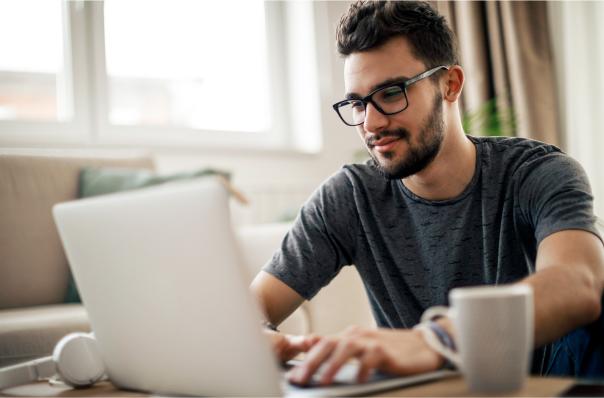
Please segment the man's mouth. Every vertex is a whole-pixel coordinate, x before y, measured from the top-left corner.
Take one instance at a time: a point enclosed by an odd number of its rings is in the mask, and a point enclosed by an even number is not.
[[[367,140],[367,146],[369,150],[373,150],[374,148],[376,152],[384,153],[391,151],[398,145],[401,140],[409,141],[410,134],[407,130],[400,128],[402,129],[395,129],[388,131],[384,131],[379,134],[371,135]]]
[[[369,145],[369,146],[379,152],[387,152],[392,150],[397,144],[400,139],[399,137],[388,136],[372,142]]]

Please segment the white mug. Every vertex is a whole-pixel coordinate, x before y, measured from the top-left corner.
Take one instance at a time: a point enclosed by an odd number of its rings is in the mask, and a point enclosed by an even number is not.
[[[529,285],[515,284],[511,285],[471,287],[453,289],[449,294],[450,307],[433,307],[427,310],[422,317],[422,322],[433,319],[437,316],[447,316],[453,321],[457,353],[445,348],[445,354],[462,372],[471,391],[495,393],[514,391],[522,387],[528,373],[533,348],[534,324],[533,290]]]

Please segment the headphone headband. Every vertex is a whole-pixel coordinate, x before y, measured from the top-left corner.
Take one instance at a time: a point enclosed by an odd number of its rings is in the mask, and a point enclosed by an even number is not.
[[[93,334],[79,333],[71,333],[61,339],[54,348],[53,355],[0,369],[0,390],[48,378],[57,373],[65,383],[73,387],[85,387],[90,386],[102,378],[105,371],[99,348]]]

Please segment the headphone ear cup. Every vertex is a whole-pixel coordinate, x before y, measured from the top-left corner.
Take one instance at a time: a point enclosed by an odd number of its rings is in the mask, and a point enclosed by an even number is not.
[[[53,354],[53,359],[56,365],[57,371],[63,381],[70,386],[78,388],[91,386],[102,378],[105,373],[105,368],[101,356],[97,341],[91,334],[81,333],[71,333],[60,340],[55,347]]]

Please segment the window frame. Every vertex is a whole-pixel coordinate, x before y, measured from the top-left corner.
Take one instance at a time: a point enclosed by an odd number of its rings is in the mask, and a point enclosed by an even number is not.
[[[64,10],[65,74],[70,80],[73,104],[73,119],[69,121],[45,122],[18,120],[0,120],[0,142],[5,146],[43,146],[47,147],[66,146],[135,147],[184,149],[199,148],[207,149],[296,150],[295,140],[291,131],[291,109],[288,92],[288,58],[280,55],[286,52],[284,15],[286,11],[284,3],[265,1],[268,66],[271,126],[267,132],[237,131],[221,131],[189,128],[181,126],[156,126],[138,125],[132,126],[112,125],[109,120],[109,103],[105,56],[105,47],[103,2],[70,1],[62,2]]]
[[[66,90],[72,93],[69,105],[72,112],[72,119],[67,121],[4,120],[0,120],[0,139],[3,144],[9,146],[22,144],[37,146],[51,143],[65,145],[87,143],[86,132],[90,130],[90,107],[88,103],[89,94],[88,79],[86,67],[86,60],[82,58],[81,52],[85,47],[86,38],[81,35],[84,29],[82,16],[83,10],[82,4],[74,2],[62,2],[63,23],[64,67]]]

